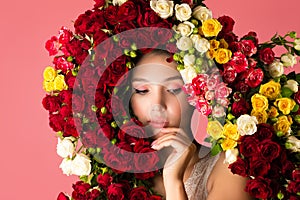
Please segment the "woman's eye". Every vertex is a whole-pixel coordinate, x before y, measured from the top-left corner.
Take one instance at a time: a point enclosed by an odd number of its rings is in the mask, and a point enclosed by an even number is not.
[[[167,91],[173,94],[179,94],[182,90],[182,88],[177,88],[175,89],[168,89]]]
[[[135,89],[135,93],[140,94],[145,94],[150,90],[147,89],[143,90]]]

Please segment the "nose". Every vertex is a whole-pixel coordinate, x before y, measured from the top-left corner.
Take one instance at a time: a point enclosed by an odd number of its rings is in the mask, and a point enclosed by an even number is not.
[[[153,93],[151,98],[152,98],[150,109],[148,114],[149,114],[151,119],[155,119],[160,121],[166,119],[166,114],[167,114],[166,110],[167,108],[166,99],[164,95],[163,87],[158,88]]]

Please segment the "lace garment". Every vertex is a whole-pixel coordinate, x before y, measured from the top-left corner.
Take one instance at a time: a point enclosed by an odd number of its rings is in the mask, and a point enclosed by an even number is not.
[[[208,154],[208,155],[200,159],[200,161],[195,164],[193,169],[189,178],[185,181],[184,186],[189,200],[206,200],[207,196],[207,180],[219,157],[219,155],[213,157]]]

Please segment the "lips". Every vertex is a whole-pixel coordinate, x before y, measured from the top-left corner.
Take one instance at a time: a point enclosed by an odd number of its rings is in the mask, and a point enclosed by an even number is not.
[[[162,128],[168,126],[168,122],[166,121],[149,121],[148,124],[154,128]]]

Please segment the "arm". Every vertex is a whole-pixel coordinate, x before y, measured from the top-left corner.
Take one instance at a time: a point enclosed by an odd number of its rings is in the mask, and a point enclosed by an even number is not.
[[[228,168],[228,165],[223,163],[224,159],[225,158],[224,153],[222,153],[213,170],[207,184],[208,192],[208,196],[207,200],[248,200],[252,199],[247,192],[244,191],[247,179],[238,175],[234,175]]]

